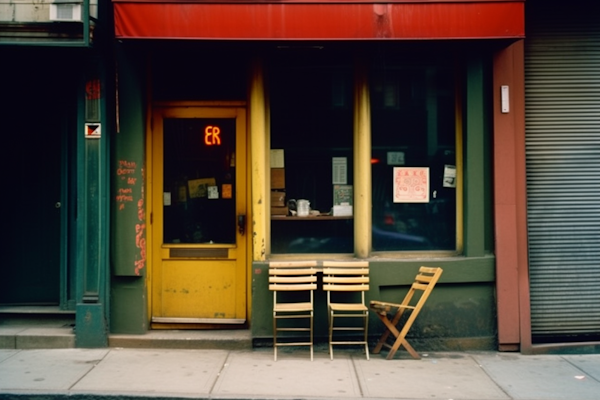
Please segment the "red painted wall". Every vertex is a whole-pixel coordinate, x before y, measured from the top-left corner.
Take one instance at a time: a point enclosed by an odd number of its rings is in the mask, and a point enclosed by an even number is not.
[[[493,66],[494,148],[494,195],[496,275],[499,351],[524,351],[531,347],[531,335],[527,241],[525,139],[524,45],[522,40],[496,53]],[[501,85],[509,85],[509,113],[502,113],[501,107]]]

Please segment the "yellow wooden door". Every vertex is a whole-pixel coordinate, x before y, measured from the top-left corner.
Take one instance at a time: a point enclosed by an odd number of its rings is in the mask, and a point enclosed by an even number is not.
[[[242,324],[246,323],[247,297],[247,227],[246,118],[244,108],[222,107],[179,106],[154,108],[150,142],[149,176],[151,203],[151,230],[149,237],[152,243],[151,272],[151,313],[153,328],[167,327],[177,323],[183,328],[228,324]]]

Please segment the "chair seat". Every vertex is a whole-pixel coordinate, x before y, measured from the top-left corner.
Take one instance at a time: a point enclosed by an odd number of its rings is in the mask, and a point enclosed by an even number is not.
[[[312,311],[313,307],[312,303],[308,302],[302,302],[300,303],[278,303],[274,305],[274,311],[279,312],[291,312],[308,311]]]
[[[330,303],[329,305],[330,309],[331,309],[335,311],[368,311],[368,309],[365,305],[357,303],[350,304],[344,303]]]
[[[403,308],[410,309],[414,309],[414,307],[412,306],[404,305],[395,303],[391,303],[378,301],[371,301],[370,304],[370,308],[374,311],[381,314],[388,313],[396,309]]]

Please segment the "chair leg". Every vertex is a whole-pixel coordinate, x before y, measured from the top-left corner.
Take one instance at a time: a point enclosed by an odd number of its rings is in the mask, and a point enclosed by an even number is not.
[[[311,311],[310,314],[310,358],[312,362],[313,360],[313,347],[314,343],[313,338],[313,334],[314,322],[313,311]]]
[[[393,345],[391,347],[387,357],[385,357],[389,360],[393,358],[397,350],[402,346],[404,346],[411,356],[416,359],[420,359],[420,356],[408,342],[405,338],[413,323],[416,316],[411,315],[409,319],[405,324],[401,332],[397,330],[396,326],[392,325],[394,321],[390,322],[386,318],[384,322],[390,332],[396,338]]]
[[[366,312],[364,316],[364,335],[365,349],[366,359],[369,360],[368,338],[368,312]]]
[[[374,349],[373,349],[372,353],[375,354],[379,354],[384,344],[386,343],[390,333],[389,329],[386,328],[385,332],[383,333]]]
[[[334,315],[332,310],[330,310],[329,313],[329,347],[330,359],[333,360],[333,343],[332,345],[333,339],[333,333]]]
[[[277,361],[277,321],[275,313],[273,316],[273,333],[274,337],[273,337],[274,357],[274,361]]]

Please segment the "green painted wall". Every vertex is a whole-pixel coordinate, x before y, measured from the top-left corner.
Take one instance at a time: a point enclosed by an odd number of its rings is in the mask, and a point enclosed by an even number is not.
[[[144,185],[143,176],[145,153],[145,80],[146,72],[145,57],[138,52],[135,47],[120,43],[116,47],[118,71],[117,95],[119,100],[116,132],[114,136],[110,169],[111,177],[111,272],[110,331],[114,333],[124,333],[139,334],[144,333],[148,330],[145,277],[145,222]]]
[[[429,299],[423,311],[413,325],[409,336],[417,340],[414,344],[421,342],[429,349],[494,349],[496,341],[496,330],[494,284],[494,258],[489,256],[474,258],[459,257],[434,260],[405,261],[401,260],[371,261],[371,282],[366,301],[377,300],[400,302],[411,284],[420,266],[438,266],[444,268],[444,273]],[[268,263],[254,263],[253,270],[252,294],[253,298],[252,334],[256,345],[270,345],[272,338],[272,294],[268,289]],[[318,289],[315,295],[315,341],[327,341],[327,318],[325,293]],[[375,340],[382,331],[383,326],[377,317],[371,313],[369,327],[370,336]]]

